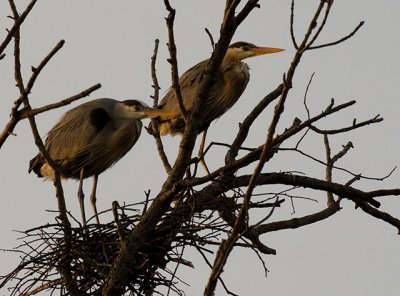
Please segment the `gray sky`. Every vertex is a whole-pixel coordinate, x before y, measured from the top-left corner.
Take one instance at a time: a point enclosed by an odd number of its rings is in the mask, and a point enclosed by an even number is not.
[[[162,94],[170,86],[170,69],[166,59],[168,53],[165,45],[167,37],[164,19],[167,14],[161,1],[53,1],[39,1],[24,24],[22,31],[22,59],[25,82],[29,78],[31,65],[37,65],[61,38],[67,43],[40,75],[30,97],[33,106],[41,106],[75,94],[99,81],[104,87],[81,102],[100,97],[111,97],[118,99],[136,98],[151,103],[150,59],[156,37],[161,40],[157,68]],[[332,138],[333,151],[337,151],[350,140],[355,146],[338,165],[374,178],[383,176],[400,163],[398,131],[398,85],[400,77],[399,1],[335,1],[329,21],[318,43],[336,40],[350,32],[361,20],[367,23],[354,38],[341,45],[307,53],[299,67],[279,130],[289,126],[294,117],[307,118],[301,101],[311,73],[316,72],[308,97],[309,109],[315,114],[326,108],[332,97],[339,103],[355,99],[357,104],[336,117],[323,121],[320,126],[334,128],[349,125],[355,116],[360,121],[381,114],[385,119],[383,123]],[[398,278],[400,271],[400,241],[394,228],[368,216],[345,200],[341,212],[326,221],[297,230],[289,230],[264,236],[263,241],[278,252],[277,256],[263,256],[271,273],[264,277],[262,266],[251,251],[234,251],[223,273],[225,281],[232,291],[241,295],[320,295],[322,290],[324,295],[398,295],[400,290]],[[10,137],[0,151],[1,198],[0,217],[1,248],[8,249],[20,244],[15,239],[21,235],[11,230],[23,230],[53,221],[54,214],[45,211],[57,209],[52,182],[43,182],[27,172],[28,162],[37,152],[27,121],[23,121],[15,129],[16,137]],[[286,48],[287,52],[248,60],[252,77],[245,93],[230,112],[210,126],[208,141],[231,142],[238,124],[263,95],[275,88],[288,68],[294,52],[289,35],[289,15],[290,1],[264,1],[261,8],[254,11],[237,32],[234,41],[246,41],[261,45]],[[151,138],[144,131],[140,140],[130,153],[114,167],[100,176],[98,192],[98,209],[110,208],[112,200],[130,203],[144,199],[144,191],[150,189],[156,194],[166,176]],[[225,1],[180,1],[172,2],[177,11],[175,30],[180,73],[199,61],[210,56],[211,49],[205,27],[217,38]],[[12,46],[8,46],[6,58],[0,62],[0,127],[6,125],[13,101],[19,96],[13,80]],[[290,153],[282,153],[266,166],[265,171],[302,171],[312,176],[324,178],[324,167]],[[187,258],[197,266],[194,270],[183,267],[179,276],[192,286],[185,288],[187,295],[202,295],[209,271],[198,255],[189,253]],[[296,212],[293,216],[289,200],[274,219],[288,219],[294,216],[303,216],[323,208],[325,204],[325,195],[319,192],[305,192],[320,203],[295,199]],[[296,1],[296,32],[299,40],[304,33],[307,21],[313,12],[317,1]],[[257,146],[264,141],[272,107],[256,123],[245,146]],[[363,181],[355,183],[355,187],[366,190],[399,187],[399,174],[398,170],[385,182]],[[37,116],[39,131],[44,135],[70,106]],[[79,218],[76,181],[67,181],[64,186],[68,208]],[[317,157],[324,157],[322,137],[310,137],[303,142],[303,150]],[[18,255],[0,252],[0,275],[11,271],[18,262]],[[0,40],[4,40],[5,28],[11,28],[7,1],[0,1]],[[397,198],[382,198],[383,209],[400,218],[400,203]],[[224,148],[214,148],[207,159],[212,170],[223,164]],[[179,137],[165,139],[168,157],[175,159]],[[335,172],[334,180],[344,182],[350,179],[349,175]],[[28,1],[16,1],[21,11]],[[92,182],[88,179],[85,187],[88,192]],[[217,295],[225,295],[219,287]],[[91,214],[88,202],[87,213]]]

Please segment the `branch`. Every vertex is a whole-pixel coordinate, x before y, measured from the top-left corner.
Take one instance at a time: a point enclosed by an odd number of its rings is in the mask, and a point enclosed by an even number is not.
[[[355,203],[368,203],[375,207],[380,207],[380,203],[373,198],[392,195],[396,196],[400,195],[400,189],[379,190],[377,191],[365,192],[355,188],[337,183],[304,176],[282,173],[263,173],[257,180],[256,185],[262,185],[279,184],[284,185],[297,186],[315,190],[318,190],[326,192],[330,192],[342,198],[351,200]],[[234,187],[240,187],[247,186],[250,179],[250,175],[244,175],[234,179]]]
[[[82,98],[90,95],[94,91],[100,88],[101,86],[100,84],[96,84],[89,88],[80,92],[80,93],[75,95],[68,98],[63,99],[59,102],[47,105],[42,107],[29,110],[25,108],[18,110],[15,108],[19,107],[23,95],[21,95],[19,99],[14,102],[14,106],[11,114],[11,118],[4,128],[0,135],[0,149],[10,135],[13,135],[13,131],[20,120],[37,115],[44,112],[67,105],[73,102]]]
[[[309,50],[322,48],[330,46],[333,46],[343,42],[352,37],[356,34],[356,32],[366,23],[363,21],[361,21],[355,29],[350,33],[346,36],[336,41],[328,43],[315,46],[312,46],[308,48]]]
[[[261,145],[241,158],[230,163],[220,168],[208,175],[204,177],[197,178],[193,178],[189,180],[179,181],[179,186],[186,187],[191,187],[203,184],[220,176],[237,170],[248,165],[253,162],[258,160],[264,145]],[[313,123],[323,118],[340,111],[341,110],[349,107],[356,103],[355,101],[350,101],[333,107],[333,101],[324,111],[299,125],[295,120],[295,124],[280,135],[276,136],[272,144],[272,147],[278,147],[282,143],[299,132],[308,127]],[[269,155],[272,157],[275,152],[271,150]]]
[[[314,26],[314,22],[318,17],[324,3],[321,2],[313,20],[310,24],[309,29],[300,47],[301,49],[297,50],[296,54],[287,74],[281,94],[280,98],[275,107],[275,111],[269,127],[265,142],[260,153],[259,161],[250,179],[244,199],[243,205],[231,233],[226,241],[222,241],[214,262],[212,271],[207,284],[204,295],[208,295],[211,296],[214,292],[217,281],[226,263],[228,257],[233,248],[235,243],[245,229],[245,220],[248,219],[248,206],[257,180],[265,163],[273,154],[272,149],[274,146],[274,136],[280,117],[283,112],[288,93],[291,86],[295,71],[299,63],[312,30]],[[238,15],[236,21],[240,21],[244,19],[243,15],[241,15],[247,8],[249,13],[254,8],[257,1],[248,1],[243,10]]]
[[[7,35],[3,42],[1,43],[0,48],[0,53],[1,55],[10,42],[15,33],[17,32],[29,13],[32,9],[35,4],[36,4],[37,0],[32,0],[21,15],[19,17],[17,14],[16,18],[14,15],[14,23],[13,27],[9,30]],[[10,5],[14,5],[15,8],[13,1],[9,1]]]
[[[367,204],[364,203],[359,205],[362,210],[370,215],[383,221],[388,223],[397,228],[398,232],[399,235],[400,233],[400,220],[394,217],[387,213],[376,209]]]
[[[101,85],[102,84],[98,83],[84,90],[77,94],[67,98],[63,99],[60,101],[56,103],[49,104],[42,107],[36,108],[33,109],[28,111],[23,109],[23,110],[18,111],[20,115],[18,116],[21,120],[28,117],[32,117],[44,112],[62,107],[70,104],[73,102],[88,96],[93,92],[101,88]]]
[[[317,133],[326,135],[331,134],[329,135],[342,133],[357,129],[364,126],[376,123],[382,122],[383,118],[378,114],[378,115],[371,119],[363,121],[357,124],[355,118],[353,121],[353,125],[344,128],[331,130],[322,130],[312,125],[310,125],[310,129]]]
[[[35,139],[35,143],[48,164],[49,164],[55,173],[55,178],[54,183],[60,214],[59,218],[62,220],[65,241],[63,245],[64,247],[63,253],[65,258],[60,262],[60,273],[64,281],[68,291],[73,295],[79,295],[79,289],[73,280],[71,272],[71,256],[69,251],[71,250],[71,235],[72,237],[71,225],[68,219],[64,195],[59,173],[58,165],[52,160],[43,143],[38,131],[34,117],[28,116],[28,119],[31,127],[32,133]],[[24,104],[27,111],[32,110],[28,99],[28,95],[33,86],[36,79],[40,72],[51,58],[62,46],[64,42],[60,42],[42,61],[34,72],[26,87],[24,85],[21,74],[20,51],[20,37],[19,26],[14,34],[14,57],[15,79],[20,91],[20,101]],[[13,0],[9,0],[15,19],[17,19],[18,14]]]
[[[166,19],[168,32],[168,36],[169,40],[167,45],[169,50],[170,56],[168,60],[171,65],[171,72],[172,86],[175,92],[178,102],[179,108],[186,125],[188,124],[188,113],[184,105],[181,91],[179,81],[179,77],[177,61],[176,52],[177,52],[174,37],[174,29],[175,9],[172,8],[168,0],[164,0],[164,3],[169,13],[168,17]]]
[[[123,293],[125,284],[128,278],[132,277],[129,267],[133,255],[137,253],[142,246],[148,241],[150,233],[155,227],[162,216],[168,209],[173,197],[178,193],[178,183],[183,177],[186,169],[190,161],[202,115],[202,111],[204,107],[210,89],[216,74],[231,40],[236,28],[221,26],[220,37],[207,67],[203,75],[203,79],[199,87],[198,100],[196,100],[191,113],[191,119],[189,123],[186,127],[181,141],[177,158],[174,165],[160,191],[157,195],[154,201],[143,216],[141,222],[136,225],[132,232],[127,235],[126,244],[123,244],[117,258],[114,263],[108,278],[103,286],[102,293],[107,295],[119,295]]]
[[[253,123],[258,117],[265,108],[276,99],[279,97],[282,92],[283,88],[283,84],[280,84],[277,88],[262,99],[247,116],[241,124],[238,132],[235,139],[230,147],[225,157],[225,163],[227,164],[232,163],[235,159],[241,146],[247,137],[250,129]]]
[[[8,137],[8,136],[12,134],[15,127],[19,120],[16,116],[17,111],[21,104],[26,99],[28,95],[31,91],[34,84],[40,72],[47,63],[56,52],[63,46],[64,42],[62,39],[56,46],[42,61],[37,68],[33,68],[33,73],[26,87],[22,86],[25,84],[23,84],[20,66],[20,62],[19,57],[20,57],[19,50],[19,35],[19,31],[17,30],[15,38],[15,47],[14,52],[15,60],[14,58],[15,68],[15,75],[16,83],[20,91],[20,96],[15,102],[11,114],[12,118],[6,126],[0,136],[0,149]],[[10,3],[13,3],[12,0],[10,0]]]
[[[153,130],[151,132],[155,140],[158,152],[161,160],[167,173],[171,170],[171,166],[165,153],[162,141],[159,132],[158,123],[157,125],[156,119],[151,119],[151,125]],[[160,89],[157,77],[156,70],[156,63],[158,51],[159,41],[160,40],[156,39],[153,54],[151,58],[151,75],[153,82],[154,93],[153,98],[153,105],[155,109],[158,105],[159,97],[159,91]]]
[[[347,153],[350,149],[350,148],[354,148],[352,142],[348,142],[345,146],[344,145],[342,150],[332,157],[331,154],[331,150],[328,135],[324,135],[324,141],[326,153],[326,181],[328,182],[332,182],[332,174],[333,168],[335,163]],[[332,205],[335,201],[332,193],[331,192],[327,192],[327,205],[328,207]],[[350,185],[351,183],[347,184]]]
[[[251,229],[254,234],[258,236],[270,232],[283,230],[288,229],[294,229],[315,223],[326,219],[338,212],[341,208],[338,202],[332,203],[332,205],[321,211],[316,213],[299,218],[295,218],[283,221],[273,222],[267,224],[263,224],[255,227]]]
[[[292,0],[291,5],[290,23],[290,33],[292,41],[292,43],[295,49],[298,50],[298,44],[297,44],[294,32],[294,0]]]
[[[325,26],[327,20],[330,12],[331,6],[332,6],[334,1],[332,0],[323,0],[319,2],[322,5],[327,4],[325,11],[325,13],[321,23],[318,28],[317,31],[312,38],[310,42],[306,45],[306,46],[307,51],[310,47],[316,40],[322,31]],[[317,20],[319,16],[318,14],[318,17],[314,19],[314,21],[313,25],[317,26]],[[321,6],[320,6],[321,8],[323,7]]]

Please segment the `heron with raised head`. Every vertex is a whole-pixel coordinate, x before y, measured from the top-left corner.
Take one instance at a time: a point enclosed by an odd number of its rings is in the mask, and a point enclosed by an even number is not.
[[[249,81],[250,76],[248,65],[241,61],[247,58],[256,56],[284,51],[284,49],[267,47],[260,47],[250,43],[244,42],[237,42],[229,46],[222,62],[216,75],[216,80],[211,88],[203,111],[201,124],[197,133],[203,132],[203,134],[198,157],[208,174],[209,172],[203,158],[203,152],[207,130],[211,122],[223,115],[226,112],[236,103],[244,91]],[[161,110],[172,112],[177,116],[160,116],[158,119],[158,128],[161,136],[169,134],[172,135],[183,134],[185,127],[185,122],[182,116],[174,89],[171,87],[161,101],[158,107]],[[179,79],[180,88],[185,109],[190,112],[191,111],[198,96],[199,87],[203,77],[203,73],[209,62],[208,58],[186,71]],[[150,125],[149,130],[154,132],[154,128]]]
[[[93,186],[90,201],[98,224],[99,221],[96,205],[96,192],[98,176],[117,162],[132,148],[140,137],[142,126],[140,119],[173,114],[169,111],[151,108],[141,101],[135,100],[118,101],[110,98],[101,98],[84,103],[66,112],[48,133],[45,142],[45,146],[50,156],[59,166],[61,178],[65,179],[70,178],[80,180],[79,185],[78,195],[83,223],[86,227],[86,217],[84,207],[84,196],[82,188],[83,179],[94,176]],[[34,171],[39,178],[55,179],[54,171],[39,152],[29,163],[29,172]]]

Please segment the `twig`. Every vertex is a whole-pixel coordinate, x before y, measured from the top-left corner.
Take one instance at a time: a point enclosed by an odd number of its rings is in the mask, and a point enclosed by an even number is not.
[[[207,182],[214,179],[222,174],[226,174],[228,172],[235,171],[240,168],[244,167],[260,158],[260,154],[264,146],[263,144],[240,159],[234,161],[218,169],[207,176],[198,178],[194,178],[190,180],[180,181],[178,186],[187,187],[191,187],[206,183]],[[297,124],[280,135],[275,138],[272,146],[274,147],[278,146],[285,141],[299,132],[308,127],[313,123],[323,118],[340,111],[341,110],[349,107],[356,103],[355,101],[350,101],[334,107],[330,105],[326,110],[306,121],[298,125]],[[271,155],[274,153],[271,151]]]
[[[354,177],[356,177],[359,179],[382,181],[390,177],[397,167],[394,167],[389,173],[382,177],[376,177],[364,176],[358,173],[355,173],[349,170],[342,167],[336,166],[333,165],[332,167],[337,170],[339,170],[347,173]],[[311,159],[316,162],[326,166],[326,162],[323,161],[296,148],[279,148],[279,151],[291,151],[299,153],[304,156]]]
[[[326,154],[326,181],[328,182],[332,182],[332,175],[333,165],[335,161],[332,160],[331,155],[331,149],[328,137],[327,135],[324,135],[324,142]],[[332,192],[327,192],[327,205],[328,207],[334,203],[335,201]]]
[[[114,220],[115,221],[118,234],[121,241],[122,242],[126,241],[125,240],[125,234],[120,219],[119,220],[118,210],[120,207],[118,201],[113,201],[112,204],[112,209]]]
[[[149,190],[144,192],[146,193],[145,194],[146,198],[142,212],[142,217],[144,214],[147,210],[149,204],[150,194],[151,191]]]
[[[362,203],[357,205],[365,212],[374,217],[384,221],[388,223],[397,228],[399,236],[400,234],[400,220],[394,217],[387,213],[374,208],[366,203]]]
[[[212,35],[208,29],[209,28],[205,28],[205,30],[209,38],[211,43],[212,51],[216,50],[215,49],[215,43]]]
[[[291,5],[290,23],[290,33],[293,45],[296,50],[298,49],[298,45],[295,38],[294,29],[294,0],[292,0]]]
[[[19,120],[17,113],[19,107],[26,98],[31,91],[34,84],[40,72],[55,53],[61,48],[64,43],[63,39],[56,46],[42,61],[39,65],[34,71],[28,82],[25,88],[23,82],[20,68],[19,53],[19,46],[15,45],[15,76],[17,85],[20,91],[20,97],[16,101],[12,109],[11,115],[12,117],[3,130],[0,136],[0,149],[8,137],[8,136],[12,134],[15,127]],[[15,44],[19,43],[19,34],[20,33],[16,32]],[[12,0],[8,0],[12,3]]]
[[[331,7],[333,4],[333,0],[323,0],[320,3],[323,5],[319,7],[321,7],[321,9],[326,2],[327,5],[325,11],[325,13],[321,23],[318,28],[317,31],[309,42],[306,46],[307,51],[310,47],[316,40],[319,36],[325,26],[327,20],[330,12]],[[313,27],[314,26],[316,26],[319,15],[318,13],[318,17],[314,19]]]
[[[338,129],[330,130],[322,130],[318,128],[313,125],[310,125],[310,129],[317,133],[321,134],[330,135],[336,134],[343,133],[368,125],[378,123],[383,121],[383,119],[378,113],[378,115],[371,119],[363,121],[359,123],[356,123],[355,119],[353,120],[353,124],[350,126]]]
[[[54,185],[56,189],[56,195],[60,214],[60,218],[63,224],[64,237],[65,241],[63,253],[65,257],[60,263],[60,272],[70,293],[76,295],[80,294],[78,288],[73,280],[71,273],[70,259],[71,241],[71,225],[68,219],[64,195],[59,172],[58,165],[52,160],[44,146],[36,125],[35,118],[29,116],[28,118],[35,141],[35,142],[46,161],[55,172],[55,176]],[[19,26],[14,36],[14,55],[15,75],[16,83],[20,90],[21,100],[28,111],[32,110],[28,99],[28,95],[33,87],[34,83],[40,72],[54,55],[62,46],[64,42],[62,41],[44,58],[32,75],[28,82],[27,86],[25,88],[22,79],[20,64],[20,38]],[[9,0],[15,19],[17,20],[18,14],[13,0]]]
[[[299,218],[294,218],[289,220],[283,221],[273,222],[266,224],[260,225],[252,229],[258,236],[265,233],[277,231],[287,229],[293,229],[312,224],[326,219],[333,215],[341,209],[339,203],[335,202],[329,207],[319,212]]]
[[[9,30],[6,37],[0,46],[0,53],[1,55],[10,42],[15,33],[17,32],[24,21],[34,6],[36,4],[37,0],[32,0],[28,5],[24,11],[20,16],[15,16],[14,14],[14,23],[13,27]],[[16,6],[12,0],[9,0],[10,5]]]
[[[98,83],[84,90],[78,94],[72,96],[64,99],[56,103],[49,104],[42,107],[36,108],[33,109],[29,111],[21,110],[19,112],[20,115],[18,117],[22,119],[24,118],[31,117],[35,116],[41,113],[51,110],[65,106],[72,103],[73,102],[90,95],[93,92],[101,88],[101,85],[102,84]]]
[[[89,88],[76,95],[64,99],[56,103],[47,105],[42,107],[29,110],[25,108],[20,110],[15,109],[20,106],[19,105],[21,101],[17,100],[14,104],[13,110],[11,113],[11,118],[4,128],[0,135],[0,149],[7,139],[9,135],[12,135],[15,128],[19,121],[30,116],[32,117],[46,111],[61,107],[71,103],[76,100],[80,99],[89,95],[94,91],[101,87],[100,83]]]
[[[365,23],[364,21],[361,21],[358,25],[351,33],[344,37],[336,41],[328,43],[315,46],[312,46],[308,48],[309,50],[318,49],[325,47],[336,45],[343,42],[352,37],[353,37],[356,33]]]
[[[253,123],[267,106],[279,97],[282,92],[283,88],[283,83],[277,87],[277,88],[262,99],[254,108],[244,120],[240,125],[240,127],[235,139],[232,144],[225,157],[225,163],[228,164],[232,163],[235,159],[241,146],[247,137],[250,129]]]
[[[159,156],[162,162],[167,173],[171,170],[171,166],[165,153],[162,141],[159,132],[158,124],[156,119],[151,119],[151,131],[149,131],[153,136],[155,140]],[[159,95],[159,91],[160,89],[157,76],[156,69],[156,64],[158,52],[159,44],[159,40],[156,38],[153,54],[151,58],[151,75],[153,82],[154,93],[153,98],[153,105],[155,108],[158,107]]]
[[[170,56],[169,61],[171,65],[171,72],[172,86],[175,92],[179,107],[181,113],[186,125],[188,124],[188,113],[184,105],[181,91],[179,81],[179,75],[177,61],[177,56],[176,51],[177,53],[174,37],[174,23],[175,15],[176,11],[172,7],[169,2],[169,0],[164,0],[164,3],[169,13],[168,17],[166,19],[168,31],[168,36],[169,40],[167,45],[169,50]]]
[[[315,74],[315,72],[313,72],[313,74],[311,76],[306,88],[303,101],[303,106],[304,104],[307,114],[307,118],[310,119],[310,111],[307,105],[307,98],[308,92],[312,82],[313,78]]]

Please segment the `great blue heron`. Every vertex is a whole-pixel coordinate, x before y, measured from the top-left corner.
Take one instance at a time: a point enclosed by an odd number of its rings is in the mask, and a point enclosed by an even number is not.
[[[118,161],[131,149],[140,137],[142,126],[140,119],[170,114],[172,112],[150,108],[141,101],[133,100],[119,101],[107,98],[103,98],[90,101],[80,105],[66,112],[54,127],[49,131],[44,145],[50,156],[59,165],[61,178],[71,178],[80,180],[78,195],[83,223],[86,227],[86,220],[84,206],[84,196],[82,188],[83,179],[94,175],[93,187],[90,200],[94,211],[97,223],[99,222],[96,204],[96,188],[99,175]],[[48,179],[55,179],[54,172],[40,153],[30,160],[29,173],[33,170],[38,176]]]
[[[250,43],[244,42],[237,42],[229,46],[221,64],[214,83],[209,93],[202,116],[202,121],[198,133],[204,132],[203,134],[198,157],[209,174],[209,172],[203,159],[203,152],[207,130],[211,122],[221,116],[231,108],[238,100],[244,91],[249,81],[249,66],[241,61],[245,59],[254,56],[280,52],[284,50],[280,48],[260,47]],[[177,116],[161,116],[158,120],[158,125],[159,131],[162,136],[169,134],[171,135],[182,134],[185,128],[185,122],[181,114],[177,98],[174,89],[171,87],[161,101],[158,108],[161,110],[174,112]],[[188,70],[180,77],[179,81],[183,102],[186,110],[190,112],[198,95],[199,86],[203,77],[203,73],[209,62],[209,58],[199,63]],[[155,129],[150,125],[149,130],[151,131]]]

